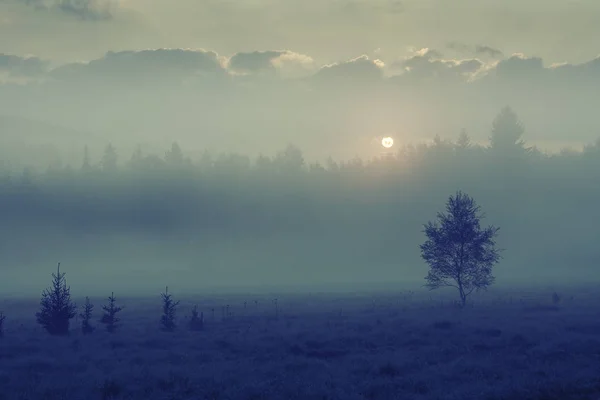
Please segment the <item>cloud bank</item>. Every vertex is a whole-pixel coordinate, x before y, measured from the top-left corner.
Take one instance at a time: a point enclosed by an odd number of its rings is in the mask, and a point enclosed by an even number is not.
[[[85,62],[69,63],[50,68],[50,62],[35,56],[24,56],[0,53],[0,70],[23,76],[42,76],[62,80],[100,78],[121,81],[143,76],[159,79],[164,76],[173,76],[183,78],[205,74],[236,76],[258,74],[268,71],[292,69],[299,66],[303,68],[306,76],[323,81],[345,79],[375,82],[385,80],[392,82],[400,78],[417,81],[427,78],[434,79],[442,83],[459,81],[466,84],[493,80],[516,84],[526,81],[540,81],[551,86],[600,79],[600,56],[580,64],[564,63],[554,63],[547,65],[540,57],[529,57],[520,53],[495,61],[487,61],[474,56],[469,58],[445,58],[442,52],[427,48],[419,49],[407,57],[389,62],[363,55],[347,60],[319,66],[311,56],[288,50],[272,50],[235,53],[228,57],[206,49],[159,48],[154,49],[108,52],[103,57]],[[473,52],[498,56],[503,52],[486,46],[477,46]],[[285,79],[290,77],[285,75],[279,77]]]
[[[443,50],[422,48],[398,60],[363,55],[339,62],[319,64],[311,55],[287,49],[247,51],[225,56],[211,49],[164,48],[108,52],[101,58],[49,67],[50,62],[33,56],[0,54],[0,69],[4,82],[0,100],[4,114],[43,121],[106,136],[106,140],[129,140],[131,146],[140,141],[160,141],[160,147],[174,137],[194,146],[253,153],[273,152],[289,143],[296,143],[313,156],[323,158],[330,154],[348,157],[366,152],[375,156],[379,150],[371,144],[379,136],[392,135],[401,143],[429,140],[436,135],[455,136],[465,127],[476,141],[487,141],[490,121],[500,108],[508,104],[516,110],[526,126],[526,140],[555,151],[562,146],[579,146],[594,140],[600,129],[594,109],[600,98],[600,57],[581,63],[548,63],[540,58],[517,54],[500,58],[501,51],[482,45],[470,48],[464,58],[447,56]]]
[[[0,72],[3,72],[12,76],[19,77],[39,76],[48,72],[49,63],[37,57],[29,56],[24,57],[15,55],[0,53]]]

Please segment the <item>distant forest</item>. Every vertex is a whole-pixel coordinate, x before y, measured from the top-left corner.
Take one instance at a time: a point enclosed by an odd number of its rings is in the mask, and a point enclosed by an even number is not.
[[[165,241],[188,243],[189,238],[275,238],[287,235],[313,239],[321,247],[299,246],[316,257],[327,252],[327,241],[354,254],[348,258],[386,264],[418,263],[418,244],[423,240],[422,225],[440,211],[447,196],[461,189],[476,199],[486,213],[486,222],[501,226],[500,245],[508,249],[506,256],[512,267],[536,264],[548,269],[588,268],[599,259],[600,175],[600,140],[585,147],[583,151],[564,151],[558,154],[547,154],[527,145],[525,129],[514,112],[506,106],[491,122],[489,145],[473,144],[465,131],[453,141],[437,137],[432,143],[413,146],[398,146],[374,159],[306,164],[301,149],[291,145],[272,157],[261,156],[254,160],[239,154],[206,155],[192,161],[176,143],[163,155],[144,154],[139,150],[129,157],[120,155],[116,147],[109,145],[99,160],[92,160],[85,148],[80,166],[49,167],[45,172],[11,171],[9,167],[0,168],[0,202],[2,215],[3,257],[20,260],[13,244],[26,242],[33,246],[51,243],[52,232],[73,236],[122,234],[158,237]]]

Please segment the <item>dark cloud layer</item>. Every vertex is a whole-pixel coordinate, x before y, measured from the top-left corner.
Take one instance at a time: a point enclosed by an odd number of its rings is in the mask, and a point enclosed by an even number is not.
[[[438,51],[430,49],[422,49],[414,55],[403,60],[394,63],[393,68],[401,73],[394,78],[415,81],[431,80],[453,82],[465,82],[470,80],[478,72],[483,68],[484,63],[477,59],[445,59],[442,54]]]
[[[487,55],[494,58],[498,58],[503,57],[503,52],[499,50],[489,46],[482,45],[479,45],[475,46],[475,54],[480,55]]]
[[[489,57],[491,58],[498,59],[504,57],[504,53],[500,50],[491,46],[478,44],[473,46],[462,43],[456,42],[451,42],[446,45],[447,48],[455,51],[462,54],[469,54],[477,56]]]
[[[269,70],[274,69],[273,60],[274,60],[287,52],[284,51],[256,51],[248,53],[238,53],[231,57],[229,64],[230,68],[237,71],[250,72],[255,72],[263,70]]]
[[[359,83],[372,82],[380,80],[383,76],[383,72],[382,68],[384,64],[379,60],[372,60],[367,56],[363,55],[354,59],[338,63],[323,66],[315,75],[315,79],[323,81],[339,81]]]
[[[104,20],[112,18],[118,6],[118,0],[4,0],[4,2],[19,2],[39,10],[59,11],[82,19],[95,20]]]
[[[64,80],[74,80],[97,79],[131,82],[150,79],[151,80],[200,76],[207,74],[215,75],[216,74],[222,75],[226,72],[216,52],[201,50],[171,49],[155,49],[153,50],[109,52],[102,58],[85,63],[69,64],[59,67],[52,71],[52,77]]]
[[[498,61],[487,62],[476,58],[447,58],[439,51],[432,49],[422,49],[401,60],[387,64],[379,59],[373,59],[365,55],[348,60],[326,65],[316,68],[311,57],[286,50],[273,50],[236,53],[228,58],[210,50],[200,49],[150,49],[137,51],[108,52],[104,57],[87,62],[66,64],[51,70],[47,76],[60,80],[105,79],[127,82],[143,79],[183,78],[210,76],[233,77],[240,71],[250,75],[267,70],[284,70],[297,64],[312,65],[313,82],[342,82],[346,85],[382,81],[388,78],[410,80],[418,83],[424,79],[442,82],[457,82],[470,83],[493,80],[509,83],[537,82],[549,86],[562,83],[587,81],[600,79],[600,57],[581,64],[570,64],[546,65],[541,58],[516,54]],[[16,55],[0,54],[0,70],[16,76],[44,75],[48,70],[48,62],[36,57],[24,57]],[[478,51],[496,54],[493,49],[482,46]]]
[[[29,77],[42,75],[47,71],[49,63],[36,57],[24,57],[13,55],[0,53],[0,70],[12,75],[19,77]]]

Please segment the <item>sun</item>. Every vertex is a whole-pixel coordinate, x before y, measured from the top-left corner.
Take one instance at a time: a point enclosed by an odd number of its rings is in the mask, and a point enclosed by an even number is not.
[[[384,137],[381,141],[382,146],[386,148],[390,148],[393,146],[394,142],[393,138],[389,137]]]

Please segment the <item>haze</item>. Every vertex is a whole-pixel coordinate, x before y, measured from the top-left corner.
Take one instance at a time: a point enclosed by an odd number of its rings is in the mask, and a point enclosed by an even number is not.
[[[143,291],[168,286],[184,289],[251,285],[306,286],[422,283],[427,268],[419,258],[418,246],[423,240],[422,225],[441,211],[448,195],[461,188],[474,196],[487,216],[483,223],[498,225],[506,255],[497,271],[498,283],[587,281],[596,279],[599,157],[600,51],[598,46],[600,5],[597,1],[497,1],[465,0],[275,1],[41,0],[0,0],[0,213],[0,260],[4,273],[0,289],[12,293],[38,293],[60,260],[71,284],[91,293],[122,289]],[[488,149],[493,118],[508,104],[516,113],[525,129],[526,155]],[[394,138],[393,154],[382,153],[381,138]],[[472,143],[464,148],[456,142],[463,129]],[[106,148],[111,144],[116,150],[116,160]]]

